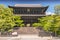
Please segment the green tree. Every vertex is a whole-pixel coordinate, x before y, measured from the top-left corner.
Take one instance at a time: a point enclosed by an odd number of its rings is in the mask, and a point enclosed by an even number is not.
[[[10,8],[6,8],[2,5],[0,5],[0,31],[2,32],[7,31],[11,29],[12,29],[15,24],[13,21],[15,21],[13,19],[13,15],[11,9]]]
[[[53,8],[55,9],[55,13],[56,15],[60,15],[60,5],[57,5]]]
[[[60,24],[60,16],[58,15],[49,15],[51,16],[47,16],[45,17],[39,18],[39,22],[43,29],[44,30],[47,32],[50,32],[55,33],[56,36],[57,32],[58,30],[59,32]]]
[[[24,26],[23,21],[23,19],[22,21],[20,16],[14,16],[14,21],[16,25],[14,26],[19,27]]]
[[[13,9],[3,6],[5,5],[0,5],[0,31],[2,32],[7,31],[11,31],[11,29],[13,29],[15,25],[20,26],[21,25],[23,21],[21,20],[20,16],[17,16],[13,15]]]
[[[49,27],[51,27],[51,24],[53,20],[52,16],[45,16],[47,17],[43,17],[38,19],[39,21],[39,22],[43,28],[44,30],[48,31]]]

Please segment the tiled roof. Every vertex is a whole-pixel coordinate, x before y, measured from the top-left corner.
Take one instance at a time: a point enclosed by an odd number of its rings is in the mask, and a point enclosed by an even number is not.
[[[16,7],[42,7],[42,5],[40,4],[15,4]]]

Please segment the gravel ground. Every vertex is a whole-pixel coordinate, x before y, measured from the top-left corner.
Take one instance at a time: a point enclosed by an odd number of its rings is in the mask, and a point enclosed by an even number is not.
[[[0,40],[48,40],[52,37],[40,37],[36,35],[18,35],[20,36],[12,37],[0,37]],[[53,37],[52,40],[60,40],[60,38]]]

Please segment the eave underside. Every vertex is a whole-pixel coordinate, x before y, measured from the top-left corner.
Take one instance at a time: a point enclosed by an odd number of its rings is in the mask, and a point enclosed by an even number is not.
[[[21,7],[11,6],[7,6],[10,8],[14,8],[12,9],[19,8],[40,8],[44,10],[44,13],[48,8],[50,6],[42,7]]]
[[[13,15],[20,16],[45,16],[47,15],[35,14],[15,14]]]

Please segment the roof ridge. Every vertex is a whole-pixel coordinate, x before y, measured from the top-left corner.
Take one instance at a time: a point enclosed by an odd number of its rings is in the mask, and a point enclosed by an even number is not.
[[[42,7],[41,4],[15,4],[15,6],[20,7]]]

